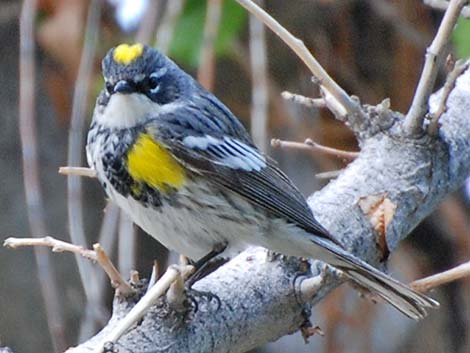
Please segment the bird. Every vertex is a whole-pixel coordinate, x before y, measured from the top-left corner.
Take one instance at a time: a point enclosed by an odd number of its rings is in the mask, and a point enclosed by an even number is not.
[[[119,45],[109,50],[102,61],[104,85],[97,99],[87,137],[86,153],[89,166],[93,168],[108,198],[119,206],[141,228],[165,246],[195,261],[216,255],[229,259],[251,246],[259,246],[283,255],[321,260],[339,270],[357,285],[377,295],[410,318],[419,319],[426,316],[429,308],[437,307],[439,303],[429,297],[415,291],[345,250],[335,238],[316,220],[304,197],[273,160],[259,150],[238,118],[218,99],[169,58],[150,46],[136,43]]]

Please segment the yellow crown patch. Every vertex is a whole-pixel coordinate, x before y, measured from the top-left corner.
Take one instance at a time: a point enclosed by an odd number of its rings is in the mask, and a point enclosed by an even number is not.
[[[144,46],[139,43],[133,45],[123,44],[118,45],[114,50],[113,57],[115,62],[125,65],[129,64],[141,56],[143,52]]]

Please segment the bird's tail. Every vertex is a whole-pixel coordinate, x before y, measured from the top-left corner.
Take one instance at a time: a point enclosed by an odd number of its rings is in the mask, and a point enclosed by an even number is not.
[[[437,308],[439,303],[427,296],[415,291],[404,284],[396,280],[335,245],[329,242],[316,239],[311,241],[327,250],[333,258],[328,257],[327,262],[343,272],[349,278],[359,285],[373,292],[407,316],[416,320],[423,318],[427,315],[427,309],[432,308]]]

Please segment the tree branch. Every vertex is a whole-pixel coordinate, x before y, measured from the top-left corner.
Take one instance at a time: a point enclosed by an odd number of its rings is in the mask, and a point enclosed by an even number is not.
[[[281,94],[282,98],[293,102],[299,104],[306,106],[304,107],[313,108],[327,108],[326,103],[324,99],[322,98],[313,98],[307,97],[297,94],[292,93],[288,91],[283,91]]]
[[[432,92],[439,67],[446,55],[445,49],[461,11],[467,2],[467,0],[450,0],[449,5],[442,20],[441,24],[435,37],[429,48],[427,49],[425,63],[411,106],[405,119],[404,128],[408,135],[419,135],[423,130],[423,123],[427,109],[427,103]]]
[[[336,156],[336,157],[344,159],[348,161],[352,161],[359,156],[359,152],[347,151],[341,150],[334,148],[322,145],[308,138],[303,143],[299,142],[289,141],[285,141],[278,139],[272,139],[271,144],[273,147],[298,149],[305,150],[322,153],[328,155]]]
[[[439,103],[437,111],[430,114],[431,120],[428,127],[428,133],[434,137],[438,132],[439,126],[439,120],[441,116],[445,113],[448,98],[454,86],[457,79],[465,70],[469,68],[470,62],[463,62],[461,59],[454,63],[454,67],[448,75],[447,79],[443,88]]]
[[[96,244],[93,246],[94,250],[90,250],[78,245],[59,240],[49,236],[41,238],[7,238],[4,242],[3,246],[13,249],[21,247],[50,247],[53,252],[69,252],[94,262],[98,262],[108,276],[112,285],[116,290],[117,295],[128,296],[134,294],[134,290],[130,287],[117,270],[109,258],[100,244]]]
[[[69,175],[82,176],[92,178],[96,178],[96,171],[90,168],[86,167],[77,167],[63,166],[65,167],[60,167],[58,173],[64,175]]]
[[[410,287],[420,292],[427,292],[432,289],[439,286],[446,284],[459,279],[470,276],[470,260],[469,262],[464,263],[449,270],[415,281],[410,284]]]
[[[343,119],[348,115],[350,119],[354,118],[363,117],[362,109],[359,103],[348,95],[328,74],[310,52],[303,42],[294,36],[278,22],[266,12],[252,1],[248,0],[237,0],[237,2],[248,10],[253,15],[266,25],[276,34],[294,51],[310,70],[314,76],[316,81],[320,86],[330,100],[334,100],[333,106],[335,106],[334,112],[337,117]]]
[[[447,9],[449,5],[449,1],[445,0],[426,0],[422,1],[427,5],[438,10],[442,10],[443,11],[447,10]],[[465,6],[462,10],[462,11],[461,15],[466,18],[470,18],[470,6]]]

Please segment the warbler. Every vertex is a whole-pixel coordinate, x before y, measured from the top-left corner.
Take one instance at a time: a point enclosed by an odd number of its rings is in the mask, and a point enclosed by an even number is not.
[[[245,128],[228,108],[167,57],[151,47],[140,44],[122,44],[109,50],[102,62],[102,68],[105,84],[97,99],[86,147],[88,163],[94,170],[108,197],[127,213],[136,224],[167,247],[195,260],[203,258],[218,249],[223,250],[221,256],[230,258],[250,246],[260,246],[285,255],[319,259],[342,271],[352,281],[376,294],[408,316],[415,319],[425,317],[427,308],[439,306],[433,299],[416,292],[344,250],[315,218],[301,193],[275,163],[255,146]]]

